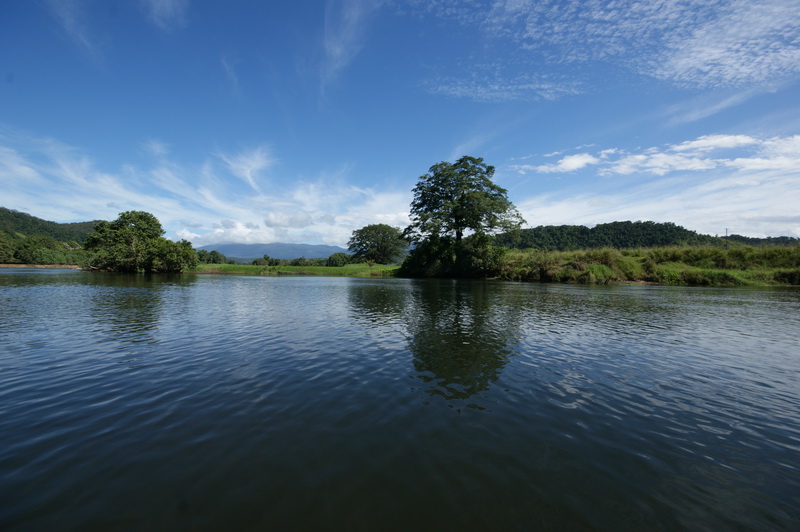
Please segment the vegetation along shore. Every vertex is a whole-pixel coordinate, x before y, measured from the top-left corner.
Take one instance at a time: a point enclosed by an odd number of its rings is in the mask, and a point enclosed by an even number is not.
[[[0,207],[0,263],[12,267],[71,267],[123,273],[198,273],[276,276],[283,275],[313,275],[367,277],[427,277],[496,279],[512,281],[597,284],[634,283],[707,286],[755,286],[800,285],[800,239],[792,237],[756,238],[733,235],[722,237],[699,234],[672,223],[622,221],[589,227],[569,225],[523,228],[524,221],[503,189],[491,181],[495,169],[480,158],[465,156],[453,163],[443,162],[433,165],[414,187],[409,226],[403,229],[374,223],[353,231],[346,253],[337,251],[326,258],[277,258],[265,256],[247,260],[227,258],[217,250],[195,250],[187,240],[176,242],[166,239],[160,223],[150,212],[124,211],[116,220],[62,224],[46,221],[21,212]]]

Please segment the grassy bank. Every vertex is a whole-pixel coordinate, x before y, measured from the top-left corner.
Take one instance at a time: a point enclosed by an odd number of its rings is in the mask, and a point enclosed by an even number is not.
[[[747,286],[800,285],[800,246],[788,247],[759,247],[741,246],[729,249],[714,247],[692,247],[688,246],[621,250],[608,248],[568,252],[510,251],[504,257],[499,278],[507,280],[593,284],[606,284],[632,282],[647,282],[670,285],[716,286]]]
[[[275,276],[287,275],[296,276],[335,276],[358,277],[393,277],[398,269],[398,265],[375,265],[371,267],[365,263],[351,264],[341,267],[313,266],[260,266],[241,264],[200,264],[194,273]]]

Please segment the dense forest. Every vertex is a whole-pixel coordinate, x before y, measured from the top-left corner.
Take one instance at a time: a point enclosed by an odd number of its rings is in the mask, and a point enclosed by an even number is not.
[[[72,242],[84,243],[93,230],[97,221],[70,223],[58,223],[41,219],[31,215],[4,207],[0,207],[0,231],[13,238],[23,238],[33,236],[49,237],[60,242]]]
[[[96,222],[58,223],[44,220],[28,214],[6,208],[0,206],[0,263],[41,264],[82,264],[86,262],[86,253],[83,248],[84,243],[94,228]]]
[[[756,238],[733,235],[726,237],[718,237],[700,234],[672,223],[658,223],[650,221],[622,221],[596,225],[591,228],[576,225],[544,226],[498,235],[495,239],[495,245],[516,249],[535,249],[547,251],[570,251],[608,247],[622,249],[647,248],[669,246],[690,246],[713,245],[725,246],[727,242],[736,242],[752,246],[773,245],[795,245],[800,243],[800,239],[784,236],[773,238]]]

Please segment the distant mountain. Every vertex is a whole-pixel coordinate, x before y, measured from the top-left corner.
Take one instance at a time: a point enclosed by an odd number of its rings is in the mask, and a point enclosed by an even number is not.
[[[229,258],[252,260],[267,255],[272,258],[289,260],[303,257],[308,259],[321,258],[327,258],[335,253],[348,253],[347,249],[337,246],[282,243],[247,244],[229,243],[202,246],[196,249],[210,251],[215,250]]]
[[[81,243],[85,241],[89,234],[93,231],[96,221],[72,223],[58,223],[41,219],[31,215],[4,207],[0,207],[0,230],[6,233],[13,238],[20,238],[34,236],[48,236],[58,241],[65,242],[75,241]]]

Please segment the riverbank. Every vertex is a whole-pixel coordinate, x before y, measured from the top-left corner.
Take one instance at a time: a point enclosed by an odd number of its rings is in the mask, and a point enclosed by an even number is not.
[[[589,284],[649,283],[682,286],[753,286],[800,285],[800,247],[754,247],[744,246],[728,249],[712,247],[691,247],[687,246],[622,250],[607,248],[567,252],[511,251],[504,255],[498,278],[517,281],[558,282]]]
[[[365,263],[351,264],[340,267],[316,266],[262,266],[243,264],[201,264],[189,273],[210,274],[225,274],[267,276],[322,276],[345,277],[394,277],[399,265],[382,265],[376,264],[371,267]]]
[[[82,269],[79,265],[61,264],[54,264],[50,265],[36,264],[0,264],[0,268],[10,268],[33,269],[73,269],[78,270]]]
[[[728,249],[710,246],[676,246],[658,248],[624,249],[607,248],[573,251],[509,250],[501,258],[490,278],[511,281],[586,284],[611,284],[644,283],[679,286],[800,286],[800,246],[766,246],[762,247],[738,246]],[[380,277],[396,277],[400,266],[359,263],[339,267],[317,266],[261,266],[246,264],[202,264],[187,273],[228,275],[285,276]],[[76,265],[0,264],[0,268],[82,269]]]

